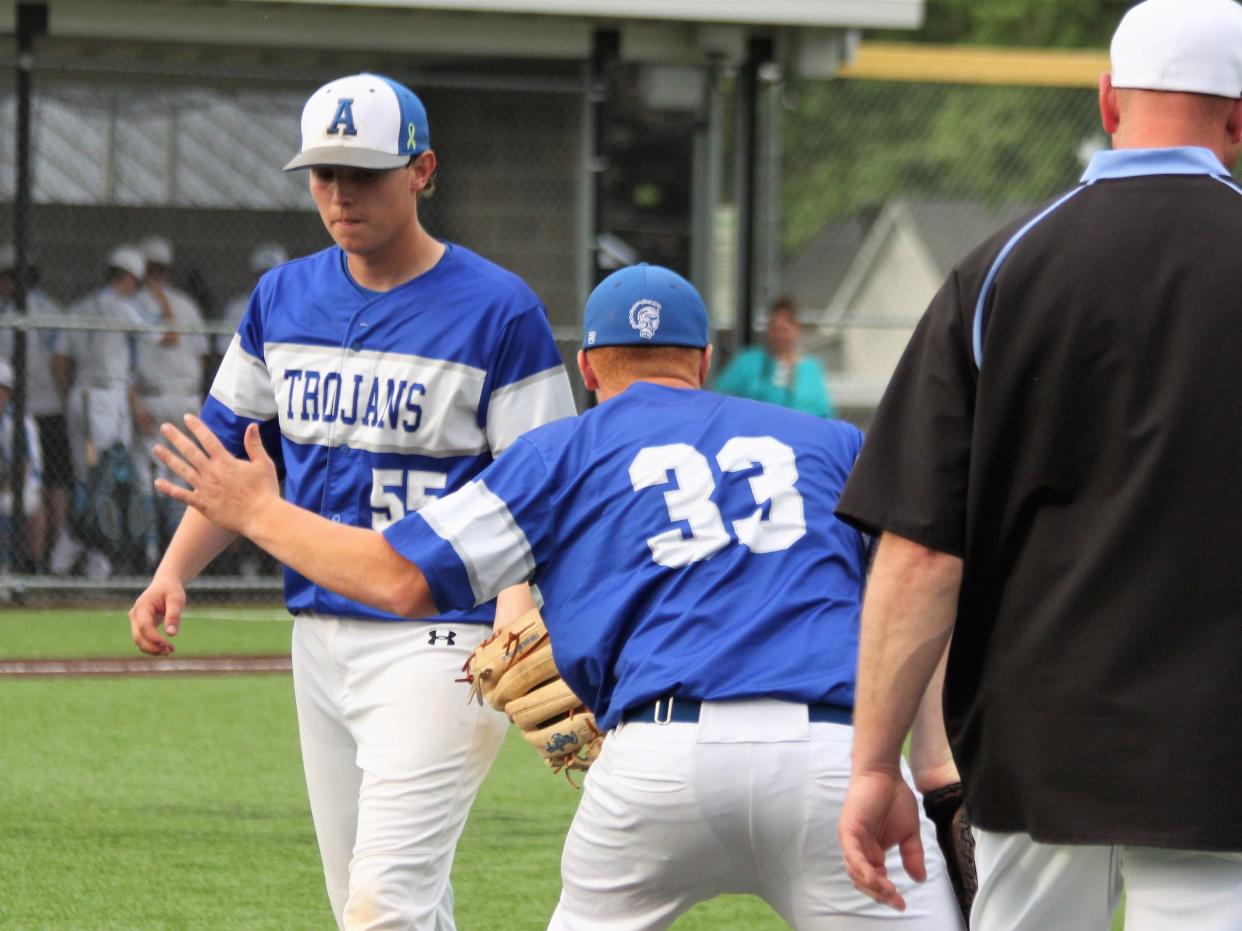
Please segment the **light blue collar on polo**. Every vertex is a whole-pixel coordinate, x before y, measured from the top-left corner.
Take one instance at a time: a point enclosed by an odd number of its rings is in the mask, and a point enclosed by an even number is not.
[[[1092,159],[1078,186],[1069,191],[1022,227],[1001,249],[985,277],[976,305],[972,326],[972,349],[976,367],[981,369],[983,358],[983,341],[988,298],[1003,264],[1021,239],[1050,214],[1095,182],[1146,176],[1209,176],[1242,194],[1242,188],[1234,182],[1230,173],[1212,151],[1205,147],[1106,150],[1097,153]]]
[[[1109,180],[1152,175],[1207,175],[1229,178],[1230,173],[1211,150],[1203,147],[1189,147],[1107,150],[1098,152],[1092,159],[1081,180],[1087,184],[1102,180]]]

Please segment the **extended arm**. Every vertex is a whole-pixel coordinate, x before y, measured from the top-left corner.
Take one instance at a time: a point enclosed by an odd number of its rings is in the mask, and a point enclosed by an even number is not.
[[[170,424],[163,424],[162,434],[181,456],[164,447],[156,447],[156,456],[191,487],[182,488],[162,479],[154,483],[157,491],[195,508],[203,517],[219,527],[246,536],[285,565],[322,586],[351,599],[399,616],[418,617],[436,614],[436,608],[425,579],[417,567],[397,553],[379,532],[331,521],[282,499],[274,465],[263,448],[257,424],[250,424],[244,437],[249,460],[235,458],[197,417],[186,415],[185,422],[200,446]]]
[[[392,614],[405,617],[426,617],[438,613],[425,579],[418,567],[398,554],[378,531],[336,523],[282,499],[278,496],[253,509],[241,532],[279,561],[321,586],[353,600]],[[196,507],[192,494],[181,500]],[[167,489],[157,486],[162,493],[169,494]]]
[[[886,874],[883,855],[890,846],[899,845],[906,871],[918,882],[925,878],[917,801],[900,773],[900,750],[952,634],[963,567],[960,559],[930,549],[887,532],[880,541],[863,608],[852,771],[839,829],[847,870],[858,889],[877,900],[902,910],[905,903]]]

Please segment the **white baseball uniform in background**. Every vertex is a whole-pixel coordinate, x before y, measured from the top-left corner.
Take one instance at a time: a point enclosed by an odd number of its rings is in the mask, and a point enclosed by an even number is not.
[[[116,442],[132,449],[133,431],[129,392],[135,378],[137,363],[136,336],[122,328],[147,323],[137,300],[122,296],[106,285],[69,307],[69,315],[94,319],[100,328],[69,331],[68,352],[74,363],[74,380],[68,399],[67,412],[75,477],[84,482],[94,458]]]

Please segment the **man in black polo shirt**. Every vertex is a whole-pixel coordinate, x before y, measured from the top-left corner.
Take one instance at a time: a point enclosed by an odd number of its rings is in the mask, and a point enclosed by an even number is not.
[[[1115,149],[1095,156],[1081,185],[989,240],[959,263],[925,314],[891,382],[837,513],[882,536],[864,608],[853,773],[840,828],[851,876],[862,891],[898,907],[902,904],[882,866],[881,850],[898,843],[915,869],[920,851],[913,798],[897,774],[900,747],[923,689],[952,634],[945,690],[946,719],[976,830],[980,885],[971,928],[1042,931],[1106,930],[1124,878],[1127,889],[1126,929],[1242,928],[1242,662],[1242,575],[1235,552],[1242,517],[1242,194],[1229,176],[1242,142],[1242,8],[1230,0],[1148,0],[1126,14],[1112,41],[1112,74],[1100,78],[1100,110]]]

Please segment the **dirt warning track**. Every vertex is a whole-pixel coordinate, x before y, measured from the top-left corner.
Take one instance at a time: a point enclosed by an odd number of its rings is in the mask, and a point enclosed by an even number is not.
[[[50,659],[0,660],[0,678],[23,677],[149,676],[215,675],[265,673],[288,673],[292,670],[290,656],[219,656],[184,658],[150,658],[146,657],[120,658],[74,658]]]

